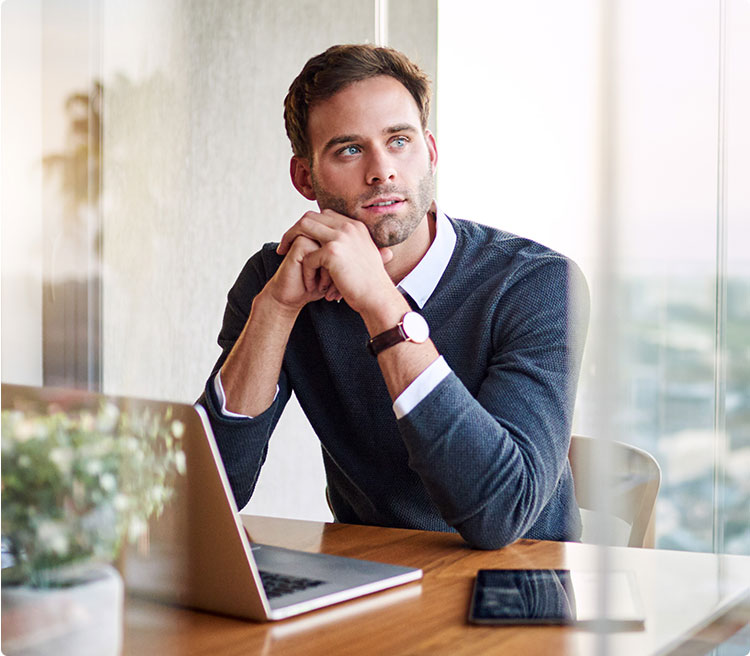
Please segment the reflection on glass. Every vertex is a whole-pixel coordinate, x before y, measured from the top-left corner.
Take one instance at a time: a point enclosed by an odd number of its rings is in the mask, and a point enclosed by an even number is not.
[[[750,348],[750,189],[746,184],[750,171],[750,41],[744,37],[750,24],[750,4],[740,0],[726,0],[726,42],[721,42],[719,3],[629,2],[577,5],[566,14],[553,2],[525,6],[500,2],[490,7],[470,0],[459,8],[450,2],[441,2],[438,103],[441,168],[438,191],[444,209],[538,240],[572,257],[582,266],[592,291],[592,316],[607,302],[617,307],[617,334],[603,334],[601,325],[593,323],[580,383],[575,433],[600,437],[616,437],[656,456],[663,474],[656,512],[657,547],[750,554]],[[616,227],[617,256],[605,266],[615,300],[606,297],[594,236],[608,221]],[[726,169],[724,188],[717,187],[719,75],[725,75],[725,113],[729,128],[722,132]],[[617,354],[618,375],[606,377],[592,355],[597,339]],[[717,256],[718,205],[726,210],[727,261]],[[482,133],[480,149],[466,134],[467,123],[492,126]],[[612,395],[614,411],[601,422],[601,389]],[[481,87],[483,103],[465,102]],[[610,24],[603,26],[601,10],[610,7]],[[726,48],[725,70],[720,71],[720,48]],[[612,179],[608,204],[599,202]],[[723,284],[727,290],[723,309],[718,302]],[[595,215],[601,205],[611,208],[607,216]],[[602,423],[611,427],[607,435],[598,435]]]
[[[101,383],[101,225],[99,207],[101,184],[101,116],[103,87],[100,82],[95,82],[90,93],[75,91],[67,96],[64,105],[67,127],[67,134],[64,149],[44,155],[42,161],[50,198],[54,200],[45,212],[45,241],[47,245],[43,289],[43,347],[44,383],[48,385],[98,389]]]

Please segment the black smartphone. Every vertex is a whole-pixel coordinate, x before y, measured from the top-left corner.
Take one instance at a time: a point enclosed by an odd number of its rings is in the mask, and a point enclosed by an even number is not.
[[[500,570],[485,569],[478,572],[471,600],[469,619],[471,623],[504,625],[517,624],[545,624],[602,627],[608,630],[642,629],[644,625],[644,616],[634,583],[632,573],[620,571],[607,572],[603,587],[601,576],[598,572],[573,571],[564,569]],[[608,602],[606,617],[599,612],[602,590],[606,590]]]
[[[575,618],[575,602],[568,570],[543,569],[529,570],[491,570],[487,569],[478,571],[470,606],[469,619],[473,623],[496,624],[570,624]]]

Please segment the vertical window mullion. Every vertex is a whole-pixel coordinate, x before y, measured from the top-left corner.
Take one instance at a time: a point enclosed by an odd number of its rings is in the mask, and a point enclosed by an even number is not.
[[[725,507],[724,498],[727,452],[728,448],[726,429],[726,361],[727,277],[727,159],[726,155],[727,137],[726,104],[726,46],[727,32],[726,28],[727,0],[718,0],[719,20],[717,124],[717,178],[716,201],[716,264],[714,357],[714,430],[715,448],[713,484],[713,552],[720,553],[725,551],[724,529],[725,525]]]

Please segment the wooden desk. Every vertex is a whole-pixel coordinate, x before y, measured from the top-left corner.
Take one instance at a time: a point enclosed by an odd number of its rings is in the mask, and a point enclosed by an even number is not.
[[[457,535],[452,534],[253,517],[248,522],[255,541],[315,552],[319,551],[423,568],[424,580],[277,623],[258,624],[174,608],[134,598],[126,601],[124,654],[194,655],[303,654],[431,654],[602,654],[599,634],[567,627],[479,627],[468,624],[466,619],[474,575],[479,568],[571,568],[594,569],[603,552],[612,568],[634,570],[646,611],[646,630],[608,634],[608,653],[630,656],[659,653],[704,654],[750,621],[750,605],[747,594],[750,583],[750,557],[625,548],[600,549],[591,545],[523,540],[496,552],[470,550]]]

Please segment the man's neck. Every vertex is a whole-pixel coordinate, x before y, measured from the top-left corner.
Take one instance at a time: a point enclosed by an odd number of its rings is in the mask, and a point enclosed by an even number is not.
[[[435,239],[436,231],[436,215],[432,209],[425,214],[420,223],[410,237],[405,241],[391,248],[393,255],[393,259],[384,266],[394,284],[397,284],[411,272],[422,259]]]

